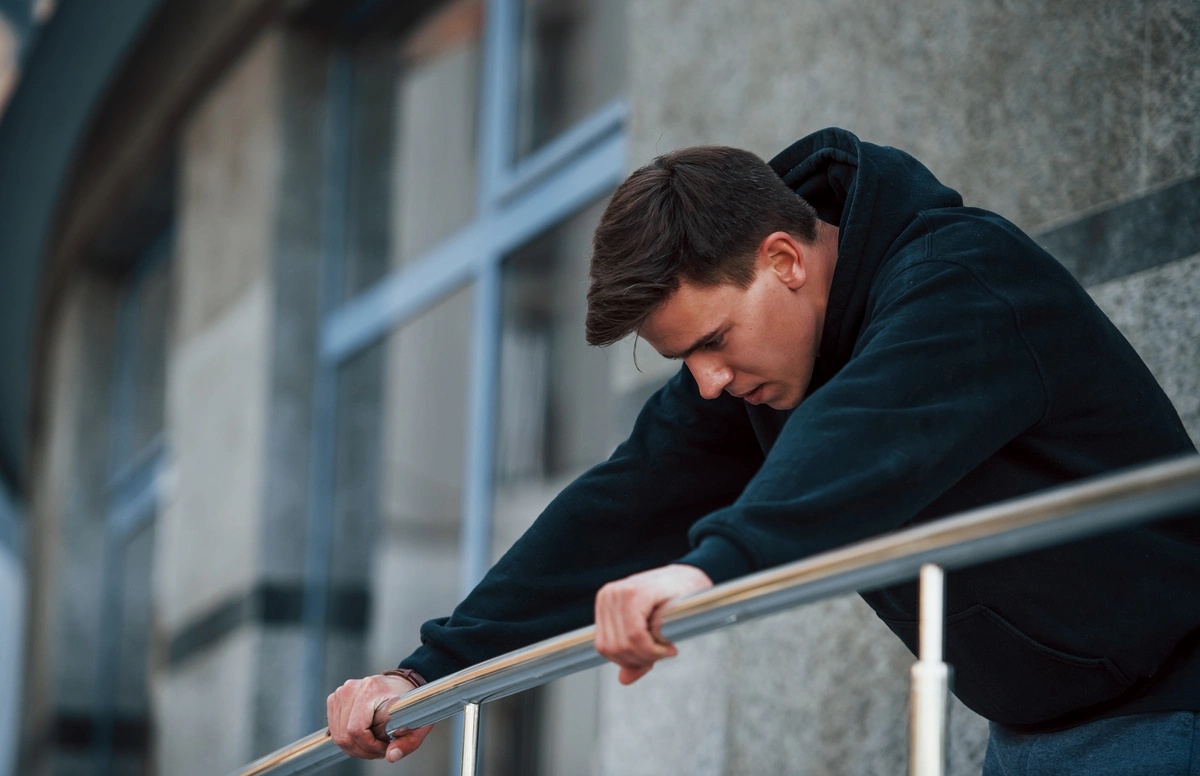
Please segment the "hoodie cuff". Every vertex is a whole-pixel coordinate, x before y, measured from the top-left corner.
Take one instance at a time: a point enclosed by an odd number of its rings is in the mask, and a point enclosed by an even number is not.
[[[412,670],[427,682],[431,682],[460,670],[464,667],[429,647],[423,645],[411,655],[403,660],[397,667],[401,670]]]
[[[732,542],[716,534],[709,534],[690,552],[676,562],[697,567],[708,575],[715,585],[749,573],[755,570],[748,557]]]

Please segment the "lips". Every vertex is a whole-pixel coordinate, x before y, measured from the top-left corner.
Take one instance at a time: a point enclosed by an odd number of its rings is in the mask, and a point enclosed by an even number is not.
[[[758,386],[749,392],[741,395],[741,398],[748,403],[756,405],[762,403],[764,397],[766,384],[765,383]]]

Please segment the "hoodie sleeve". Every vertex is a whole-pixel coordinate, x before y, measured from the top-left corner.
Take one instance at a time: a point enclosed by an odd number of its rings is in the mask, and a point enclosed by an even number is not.
[[[703,569],[716,582],[788,562],[898,528],[1023,431],[1037,423],[1046,411],[1045,391],[1039,366],[1023,337],[1015,308],[962,264],[927,259],[900,272],[881,289],[848,363],[828,382],[803,401],[793,413],[759,471],[734,503],[699,520],[689,533],[694,549],[680,560]]]
[[[492,657],[593,622],[594,593],[606,582],[670,562],[688,550],[687,532],[697,519],[734,501],[764,460],[742,401],[729,397],[704,401],[686,367],[645,403],[629,439],[605,462],[586,472],[558,495],[531,526],[448,618],[429,621],[421,629],[422,646],[400,664],[432,680]]]

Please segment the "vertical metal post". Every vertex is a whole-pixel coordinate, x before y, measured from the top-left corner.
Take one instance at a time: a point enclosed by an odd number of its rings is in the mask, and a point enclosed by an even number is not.
[[[943,776],[945,768],[945,756],[949,667],[942,661],[944,610],[944,572],[938,565],[924,564],[920,571],[919,658],[911,670],[910,750],[909,776]]]
[[[462,739],[460,776],[476,776],[478,769],[478,761],[480,722],[480,705],[476,703],[466,703],[463,710]]]

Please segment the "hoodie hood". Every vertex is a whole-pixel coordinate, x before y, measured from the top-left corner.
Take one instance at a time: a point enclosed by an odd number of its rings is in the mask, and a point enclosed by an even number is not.
[[[792,190],[815,208],[821,220],[839,227],[838,256],[825,319],[814,389],[849,359],[862,325],[873,280],[884,263],[921,233],[913,228],[921,211],[962,206],[961,194],[939,182],[929,169],[909,155],[897,149],[860,141],[852,132],[832,127],[801,138],[771,160],[770,166]]]

